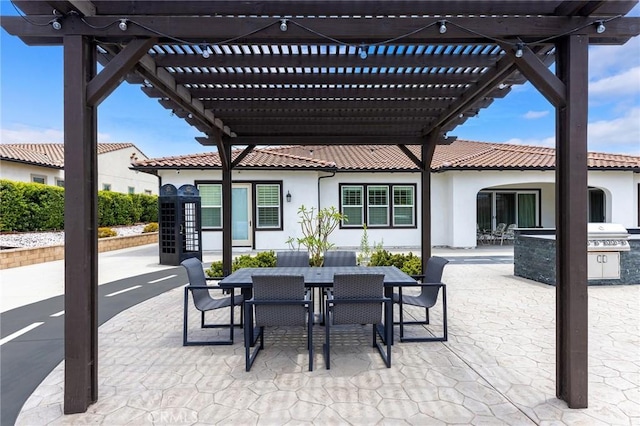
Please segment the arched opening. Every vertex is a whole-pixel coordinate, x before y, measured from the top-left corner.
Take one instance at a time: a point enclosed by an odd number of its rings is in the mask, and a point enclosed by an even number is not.
[[[606,197],[604,191],[599,188],[589,187],[588,192],[588,221],[590,222],[599,223],[606,222]]]

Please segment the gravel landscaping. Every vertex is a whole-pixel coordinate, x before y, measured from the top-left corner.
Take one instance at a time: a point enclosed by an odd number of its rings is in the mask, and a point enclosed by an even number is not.
[[[0,234],[0,245],[4,248],[27,248],[51,246],[64,244],[64,231],[57,232],[39,232],[17,233],[12,233]],[[145,224],[140,225],[119,227],[111,227],[116,231],[118,236],[136,235],[141,234]]]

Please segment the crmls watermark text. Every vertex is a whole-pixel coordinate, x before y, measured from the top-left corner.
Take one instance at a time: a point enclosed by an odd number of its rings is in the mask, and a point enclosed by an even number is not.
[[[189,410],[187,411],[180,411],[178,412],[170,410],[165,410],[146,414],[147,420],[155,424],[190,424],[194,423],[198,421],[198,416],[197,412]]]

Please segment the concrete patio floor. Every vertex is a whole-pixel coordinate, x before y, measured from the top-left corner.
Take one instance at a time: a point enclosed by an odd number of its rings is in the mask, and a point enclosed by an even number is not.
[[[488,265],[447,265],[442,281],[447,282],[449,314],[449,342],[397,343],[393,346],[392,367],[388,370],[370,343],[370,328],[357,326],[333,333],[331,370],[325,370],[321,350],[325,329],[315,325],[315,371],[307,371],[306,336],[298,329],[272,329],[250,373],[245,372],[241,330],[237,331],[234,346],[182,347],[182,288],[173,290],[119,314],[99,329],[99,400],[83,414],[63,415],[64,364],[58,365],[24,405],[16,425],[73,424],[180,424],[396,424],[441,425],[449,424],[506,425],[640,425],[640,286],[589,287],[589,408],[574,410],[555,397],[555,288],[513,276],[513,265]],[[192,315],[194,337],[215,336],[217,330],[197,330],[197,316]],[[431,311],[434,330],[440,330],[440,308]]]

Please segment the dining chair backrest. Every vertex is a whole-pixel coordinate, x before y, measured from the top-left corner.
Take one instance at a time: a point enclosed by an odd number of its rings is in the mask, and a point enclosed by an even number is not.
[[[196,258],[188,258],[181,262],[181,264],[186,270],[190,286],[205,286],[207,285],[203,267],[202,266],[202,262]],[[213,299],[207,289],[193,289],[191,291],[195,307],[200,310],[206,310],[206,305]]]
[[[307,252],[303,251],[282,251],[276,253],[276,267],[309,267],[309,257]]]
[[[334,274],[333,289],[333,298],[337,300],[360,299],[366,298],[377,299],[383,299],[384,293],[384,274]],[[382,300],[380,302],[366,303],[342,303],[336,304],[333,308],[333,324],[380,324],[382,317]]]
[[[257,274],[252,276],[253,286],[253,299],[257,301],[300,301],[305,299],[305,287],[303,275],[259,275]],[[299,305],[273,304],[275,305],[255,305],[255,322],[256,326],[277,326],[304,325],[306,320],[305,306]]]
[[[348,266],[356,266],[357,264],[356,251],[326,251],[324,257],[323,266],[331,267]]]
[[[441,282],[444,268],[444,267],[450,261],[442,257],[433,256],[428,259],[427,263],[424,280],[425,283],[437,283]]]

